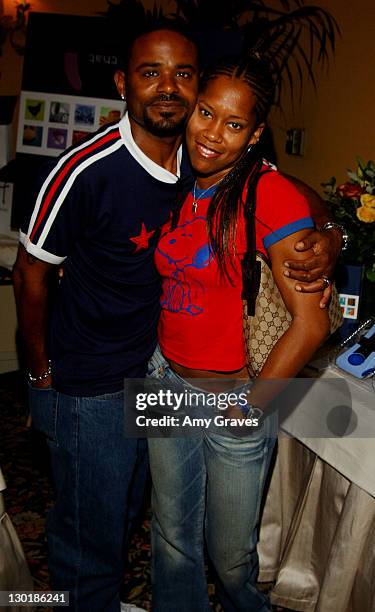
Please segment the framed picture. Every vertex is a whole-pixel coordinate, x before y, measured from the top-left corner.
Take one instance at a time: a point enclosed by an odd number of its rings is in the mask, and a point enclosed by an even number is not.
[[[53,157],[58,155],[66,148],[81,141],[101,126],[120,119],[125,109],[125,103],[121,100],[100,99],[36,92],[22,91],[20,102],[20,119],[18,124],[17,143],[17,152]]]

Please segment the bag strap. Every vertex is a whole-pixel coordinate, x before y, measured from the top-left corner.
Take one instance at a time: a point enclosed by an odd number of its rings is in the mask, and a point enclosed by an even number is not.
[[[249,316],[255,316],[255,305],[259,290],[261,274],[261,263],[256,258],[256,242],[255,221],[256,205],[255,188],[250,190],[247,185],[245,204],[244,202],[244,212],[246,236],[247,249],[241,264],[242,270],[242,285],[243,283],[241,298],[247,302],[247,311]],[[262,175],[268,172],[268,170],[259,172],[257,184]]]

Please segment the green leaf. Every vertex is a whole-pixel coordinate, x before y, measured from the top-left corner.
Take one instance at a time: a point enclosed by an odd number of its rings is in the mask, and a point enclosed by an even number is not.
[[[335,177],[331,177],[328,181],[324,182],[321,183],[321,186],[331,186],[336,184],[336,179]]]
[[[356,159],[358,165],[363,171],[366,167],[366,164],[360,156],[357,156]]]
[[[357,173],[354,172],[348,169],[347,174],[351,180],[357,183],[361,181],[360,180],[357,174]]]

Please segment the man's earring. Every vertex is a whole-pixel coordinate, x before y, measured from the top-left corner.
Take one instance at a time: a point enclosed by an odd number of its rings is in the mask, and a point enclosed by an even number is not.
[[[124,93],[121,93],[120,95],[121,99],[125,101],[125,97]]]
[[[247,153],[249,153],[253,148],[254,147],[258,144],[259,140],[257,140],[257,141],[249,145],[247,149]]]

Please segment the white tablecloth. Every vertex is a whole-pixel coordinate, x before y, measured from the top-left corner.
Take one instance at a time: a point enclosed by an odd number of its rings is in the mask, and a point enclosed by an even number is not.
[[[340,383],[336,406],[342,406],[348,436],[322,438],[317,436],[325,427],[330,409],[322,395],[325,385],[313,384],[307,393],[311,395],[299,404],[296,410],[283,421],[282,426],[288,435],[280,435],[278,454],[264,508],[259,540],[260,581],[275,581],[271,596],[272,603],[303,612],[375,612],[375,442],[372,436],[375,417],[374,395],[371,383],[357,382],[349,377],[349,392],[340,397]],[[347,378],[344,374],[332,366],[320,375],[321,380]],[[352,399],[351,412],[347,412],[348,397]]]
[[[22,546],[20,542],[11,520],[5,509],[2,491],[6,488],[5,482],[0,467],[0,591],[9,591],[14,590],[18,591],[25,590],[33,590],[33,584],[29,569],[26,562]],[[0,605],[0,612],[29,612],[34,609],[30,606],[23,607],[15,606],[4,607]]]
[[[312,386],[292,414],[282,421],[281,429],[299,440],[322,459],[351,481],[375,497],[375,392],[371,381],[360,381],[333,366],[329,366],[317,378],[312,381]],[[340,436],[334,437],[329,427],[330,414],[337,419],[342,413],[342,419],[345,423],[346,431]],[[326,402],[327,386],[323,381],[332,382],[335,395],[335,407],[330,400]],[[348,405],[348,397],[351,401],[351,410],[345,409]],[[334,384],[339,380],[344,381],[344,386]]]
[[[18,248],[18,237],[12,237],[0,234],[0,266],[11,271],[16,260]]]
[[[2,472],[0,467],[0,491],[4,490],[6,487],[5,481],[2,473]]]

